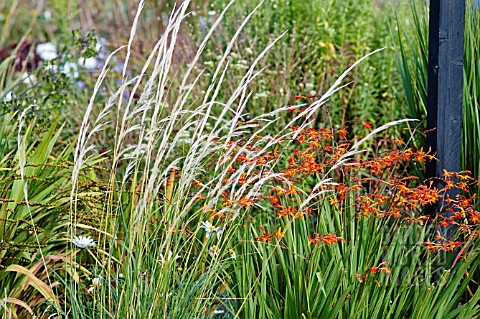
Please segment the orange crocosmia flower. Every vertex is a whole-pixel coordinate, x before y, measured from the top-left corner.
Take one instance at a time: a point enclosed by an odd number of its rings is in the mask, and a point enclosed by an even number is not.
[[[306,96],[296,95],[298,96],[294,96],[294,100],[296,101],[304,98],[308,98]]]
[[[346,129],[337,130],[335,133],[340,135],[341,137],[346,138],[347,134],[347,129],[345,128]]]
[[[470,198],[466,198],[465,196],[460,196],[460,205],[464,208],[470,207],[472,204],[472,202]]]
[[[247,208],[256,203],[255,202],[253,199],[252,199],[248,197],[243,197],[238,201],[238,205],[242,207],[247,207]]]
[[[429,217],[427,216],[420,216],[416,218],[413,218],[407,217],[402,220],[404,220],[412,224],[415,223],[419,223],[417,224],[423,225],[425,221],[427,221]]]
[[[458,188],[465,192],[468,192],[468,184],[464,182],[460,182],[457,184],[457,188]]]
[[[324,235],[316,233],[315,233],[313,237],[312,236],[308,236],[309,242],[314,245],[316,245],[320,243],[323,243],[327,245],[327,246],[331,246],[333,243],[337,243],[341,241],[344,242],[346,241],[341,237],[339,237],[334,234],[328,234]]]
[[[422,245],[427,246],[427,250],[430,251],[434,251],[438,250],[439,246],[440,245],[430,242],[423,242]]]
[[[322,241],[329,246],[330,246],[334,243],[341,241],[345,242],[345,240],[341,237],[339,237],[334,234],[326,234],[328,235],[324,235]]]
[[[285,193],[287,195],[298,194],[298,192],[297,188],[293,185],[292,185],[289,190]]]
[[[480,224],[480,213],[476,211],[472,211],[470,216],[469,221],[475,224]]]
[[[284,232],[283,232],[281,227],[279,227],[277,231],[275,233],[275,237],[279,238],[283,238],[285,236]]]
[[[194,187],[197,187],[202,186],[202,182],[197,180],[194,180],[192,183]]]
[[[270,203],[275,207],[279,206],[279,201],[277,196],[273,196],[269,198]]]
[[[295,159],[291,154],[288,160],[288,162],[292,167],[296,167]]]
[[[234,206],[232,205],[236,204],[236,201],[232,200],[228,198],[222,198],[222,201],[226,204],[224,205],[228,207],[230,206]]]
[[[366,121],[363,125],[365,128],[369,130],[373,129],[373,128],[372,124],[368,121]]]
[[[392,271],[391,270],[388,266],[388,261],[386,261],[381,263],[376,267],[374,267],[370,268],[370,271],[373,275],[373,273],[383,273],[381,272],[388,274]]]
[[[271,237],[272,237],[269,233],[265,234],[261,236],[257,236],[254,238],[258,241],[260,241],[264,243],[267,243],[272,241]]]
[[[330,204],[336,206],[338,205],[339,201],[336,199],[338,198],[332,197],[329,199]]]
[[[272,241],[272,237],[274,237],[275,236],[271,234],[267,232],[266,232],[263,226],[260,227],[263,233],[263,235],[259,236],[255,236],[255,239],[264,243],[267,243]]]
[[[291,216],[295,216],[297,212],[293,207],[289,206],[285,207],[281,207],[283,208],[278,211],[278,215],[281,217]]]
[[[438,225],[443,227],[447,227],[453,224],[453,222],[445,219],[441,221],[440,221],[437,223]]]

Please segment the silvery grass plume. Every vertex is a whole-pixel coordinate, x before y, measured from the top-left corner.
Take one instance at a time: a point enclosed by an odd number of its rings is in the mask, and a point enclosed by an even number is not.
[[[251,173],[263,167],[242,164],[231,177],[226,171],[244,153],[253,158],[267,154],[268,150],[280,144],[286,147],[296,135],[288,128],[299,123],[302,130],[312,124],[312,118],[333,94],[344,87],[342,82],[348,73],[365,58],[379,51],[373,51],[355,63],[341,75],[331,88],[318,100],[308,105],[299,105],[306,109],[297,114],[273,136],[266,134],[273,125],[278,126],[281,115],[292,108],[285,106],[253,118],[246,111],[247,104],[252,95],[249,87],[263,72],[257,65],[281,38],[282,34],[265,48],[251,64],[226,101],[219,100],[219,93],[225,84],[227,74],[230,67],[228,58],[245,25],[262,4],[258,5],[245,19],[227,45],[210,80],[210,84],[202,96],[192,95],[201,78],[202,72],[193,77],[195,67],[204,49],[233,1],[221,12],[206,35],[190,65],[183,75],[175,102],[169,106],[167,87],[173,82],[172,60],[181,25],[188,14],[187,9],[190,1],[185,1],[173,10],[165,27],[165,32],[155,45],[138,76],[128,79],[126,70],[131,53],[131,47],[144,1],[141,1],[134,22],[128,44],[114,52],[126,48],[127,53],[121,86],[110,98],[96,119],[90,119],[95,98],[108,71],[108,59],[99,77],[82,123],[75,152],[75,165],[72,175],[71,207],[75,210],[78,177],[85,162],[93,153],[93,137],[103,126],[106,115],[116,107],[118,122],[111,171],[111,188],[123,190],[133,181],[138,185],[138,198],[127,215],[129,227],[141,229],[153,214],[154,205],[168,181],[172,170],[181,169],[181,176],[175,180],[175,191],[159,213],[162,221],[167,222],[172,231],[182,223],[189,224],[198,219],[205,224],[204,213],[218,206],[226,190],[232,202],[247,197],[255,201],[272,182],[282,180],[289,183],[282,175],[273,171],[280,159],[272,159],[263,164],[264,174],[259,173],[243,184],[239,182],[243,173]],[[197,181],[205,170],[205,164],[219,151],[223,152],[222,158],[213,166],[214,173],[193,196],[188,196],[192,183]],[[322,194],[323,185],[335,183],[325,174],[301,204],[302,208],[311,205],[318,196]],[[358,148],[370,135],[341,157],[333,169],[339,167],[359,152]],[[172,249],[171,232],[166,232],[159,251],[176,253],[179,249]],[[190,142],[183,158],[178,157],[178,151],[182,146],[182,138],[188,134]],[[124,164],[123,179],[116,184],[117,164]],[[192,211],[195,203],[200,196],[204,196],[205,205],[197,211]],[[137,243],[128,243],[130,248],[147,241],[138,232]],[[398,121],[378,128],[375,133],[402,122]],[[231,221],[238,217],[241,211],[237,209],[232,211]],[[242,145],[237,141],[245,134],[246,139]],[[254,145],[258,150],[247,149],[244,145]],[[256,127],[247,121],[262,123]],[[188,255],[190,247],[182,247]],[[216,243],[221,251],[223,243]],[[140,97],[134,102],[134,94]],[[227,231],[221,237],[228,238]],[[233,208],[222,208],[227,212]],[[129,143],[133,136],[135,143]]]
[[[118,162],[126,161],[126,168],[122,184],[126,184],[135,172],[141,176],[141,196],[135,209],[133,221],[138,221],[150,213],[153,203],[152,198],[156,197],[165,183],[171,170],[181,168],[183,177],[177,181],[177,191],[171,208],[183,212],[177,215],[172,227],[180,221],[202,192],[208,191],[206,210],[217,204],[223,191],[229,190],[233,201],[245,196],[252,198],[257,197],[262,187],[273,179],[283,179],[278,174],[272,173],[257,177],[255,183],[237,184],[242,173],[251,173],[253,167],[245,165],[237,170],[230,182],[225,183],[226,172],[223,168],[235,162],[240,153],[249,151],[242,147],[233,155],[234,147],[229,144],[252,126],[236,124],[246,118],[245,108],[252,94],[247,87],[264,71],[255,69],[259,62],[282,35],[266,47],[249,67],[228,101],[216,101],[229,67],[228,57],[242,30],[261,3],[248,15],[228,44],[211,79],[211,83],[197,107],[193,109],[187,102],[202,74],[191,80],[191,74],[207,43],[233,1],[228,4],[218,17],[200,45],[196,55],[182,78],[179,95],[174,105],[168,107],[166,86],[171,82],[172,70],[172,58],[181,24],[188,15],[187,10],[190,1],[185,1],[174,9],[168,20],[164,34],[155,45],[138,76],[129,80],[126,71],[131,53],[131,47],[144,2],[141,1],[134,22],[128,44],[111,54],[99,77],[83,120],[75,153],[75,166],[72,176],[73,186],[71,196],[74,203],[77,178],[83,164],[91,155],[95,147],[91,143],[93,135],[100,130],[105,123],[104,119],[116,102],[117,114],[121,116],[115,146],[112,167],[114,173]],[[253,136],[260,135],[277,122],[280,115],[291,107],[283,107],[250,120],[263,123],[251,136],[247,142],[260,147],[260,151],[250,154],[251,157],[260,156],[273,146],[280,143],[290,143],[291,133],[287,128],[302,119],[301,129],[311,125],[310,119],[328,100],[334,93],[343,88],[342,81],[353,68],[370,55],[377,53],[381,48],[364,56],[345,71],[321,98],[307,106],[304,111],[297,115],[275,136],[266,136],[253,142]],[[119,50],[127,48],[127,56],[123,71],[124,81],[118,91],[111,97],[98,117],[91,124],[90,117],[94,99],[107,73],[109,59]],[[225,157],[232,157],[230,162],[218,163],[215,169],[217,173],[191,200],[185,202],[182,192],[189,189],[191,184],[202,170],[206,160],[213,152],[230,147]],[[190,149],[185,157],[172,159],[181,143],[180,139],[187,130],[192,135]],[[340,159],[335,168],[358,152],[357,148],[365,139],[356,143],[354,148]],[[138,139],[133,145],[125,144],[125,138],[132,134]],[[212,108],[220,106],[222,110],[217,117],[212,116]],[[134,96],[140,89],[141,83],[144,83],[138,102],[134,104]],[[380,127],[375,133],[390,126],[409,120],[403,120]],[[132,86],[127,102],[123,103],[126,90]],[[277,162],[273,161],[266,165],[270,172]],[[206,131],[207,123],[213,123],[213,127]],[[325,178],[315,189],[329,181]],[[180,126],[178,133],[174,137],[174,130]],[[142,162],[143,172],[137,172]]]

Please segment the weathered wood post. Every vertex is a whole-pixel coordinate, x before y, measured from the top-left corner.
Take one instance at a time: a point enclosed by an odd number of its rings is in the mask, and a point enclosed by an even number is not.
[[[462,126],[463,65],[464,53],[465,11],[465,0],[430,0],[429,41],[427,116],[427,128],[426,143],[428,148],[435,153],[438,160],[427,163],[426,172],[426,178],[443,177],[443,169],[452,172],[459,172],[461,168]],[[444,202],[440,202],[434,207],[429,207],[428,212],[433,218],[438,212],[439,208],[443,206]],[[457,193],[451,192],[449,197],[455,197]],[[437,181],[437,188],[442,186]]]

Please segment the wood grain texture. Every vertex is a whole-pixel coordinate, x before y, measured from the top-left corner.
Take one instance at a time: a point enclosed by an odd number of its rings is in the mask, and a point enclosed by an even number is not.
[[[426,144],[436,155],[438,161],[433,161],[427,164],[426,173],[427,178],[443,177],[443,170],[456,172],[461,171],[462,123],[463,73],[465,18],[465,0],[430,0],[429,44],[428,85],[427,110],[427,127]],[[443,204],[441,201],[436,207],[430,208],[430,214],[434,215]],[[458,194],[453,192],[449,194],[452,198]],[[442,187],[437,183],[436,187]]]

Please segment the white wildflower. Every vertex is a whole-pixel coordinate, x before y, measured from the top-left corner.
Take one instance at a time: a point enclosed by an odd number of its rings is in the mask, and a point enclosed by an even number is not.
[[[229,250],[231,258],[236,260],[236,252],[232,249]]]
[[[216,227],[213,225],[208,221],[206,222],[202,222],[202,225],[199,227],[205,229],[206,233],[206,238],[210,238],[211,235],[217,233],[217,236],[222,234],[223,232],[220,227]]]
[[[52,71],[54,73],[58,70],[57,65],[51,64],[47,64],[49,65],[44,65],[44,70],[47,71]]]
[[[79,73],[78,72],[78,67],[76,63],[72,62],[66,62],[64,66],[62,72],[68,76],[68,77],[77,78],[78,78]]]
[[[36,77],[34,75],[26,73],[23,73],[21,76],[22,81],[24,84],[32,86],[33,85],[36,83]]]
[[[96,245],[95,241],[90,237],[92,236],[85,237],[87,236],[75,236],[71,241],[78,247],[82,249],[95,246]]]
[[[3,101],[6,102],[10,102],[13,98],[14,97],[12,93],[12,91],[10,91],[3,97]]]
[[[98,276],[92,279],[92,283],[89,289],[88,288],[88,293],[90,293],[96,288],[100,286],[102,279],[101,275]]]
[[[97,59],[93,57],[89,57],[91,58],[82,58],[78,59],[78,64],[85,67],[88,70],[95,70],[97,67]]]
[[[57,52],[55,47],[52,43],[48,42],[46,43],[37,44],[36,49],[36,54],[44,61],[49,61],[54,59],[58,57]]]
[[[45,20],[50,21],[52,17],[52,12],[49,10],[47,10],[43,12],[43,17],[44,15]]]

